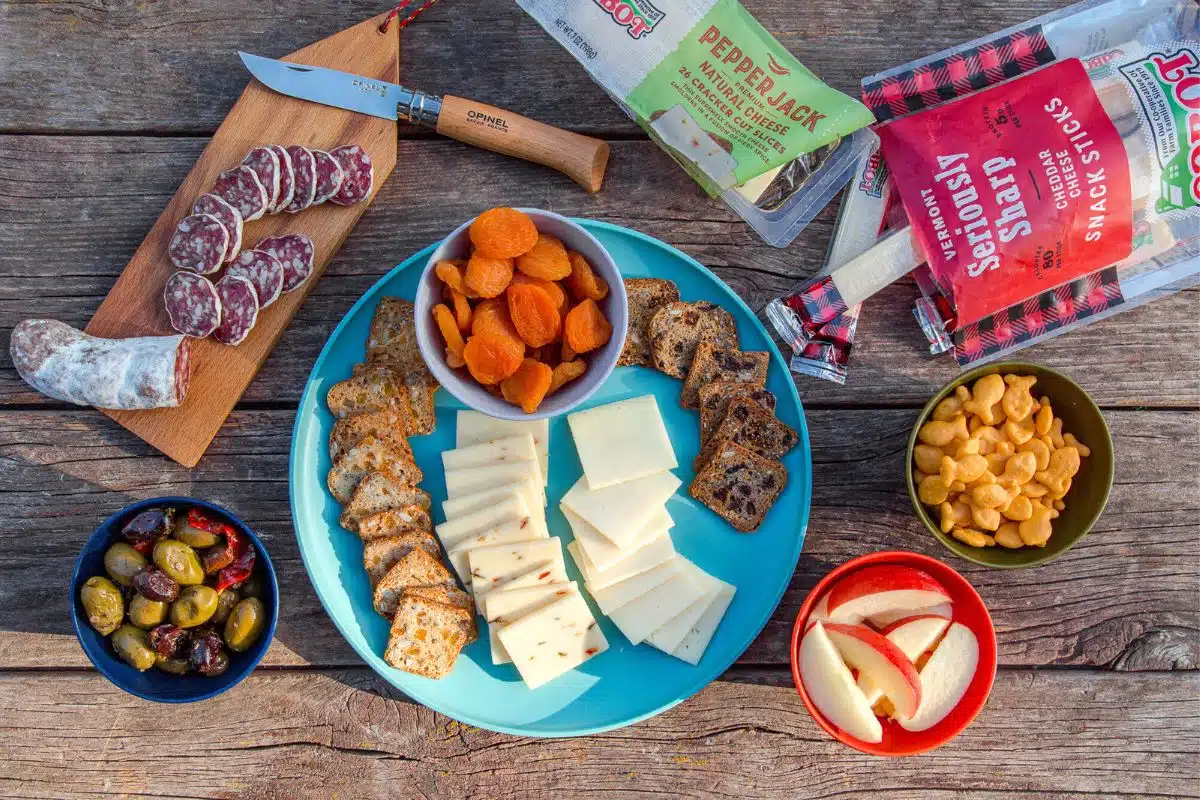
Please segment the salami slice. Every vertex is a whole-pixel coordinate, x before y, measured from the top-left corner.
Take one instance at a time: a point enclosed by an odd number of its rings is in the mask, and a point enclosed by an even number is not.
[[[270,213],[277,213],[283,211],[292,201],[294,194],[295,171],[291,158],[286,149],[278,145],[269,145],[268,148],[275,153],[279,160],[280,166],[279,176],[280,180],[280,189],[277,201],[269,210]]]
[[[253,169],[244,165],[239,166],[221,173],[211,190],[237,209],[245,222],[256,220],[264,215],[267,204],[267,191]]]
[[[201,196],[192,207],[192,214],[207,214],[218,219],[225,228],[229,238],[222,261],[227,264],[234,259],[241,250],[243,227],[242,218],[239,212],[222,198],[217,195],[209,193]]]
[[[168,246],[168,256],[173,265],[180,269],[190,270],[200,274],[210,274],[220,269],[229,241],[229,234],[224,224],[215,216],[201,213],[188,216],[181,220]]]
[[[205,338],[218,328],[221,322],[222,311],[220,298],[213,283],[203,276],[191,272],[181,271],[175,273],[168,278],[163,292],[164,302],[172,327],[179,333],[196,338]]]
[[[314,244],[310,238],[301,234],[289,234],[283,236],[271,237],[260,242],[255,248],[267,252],[279,259],[284,271],[284,281],[282,291],[286,293],[293,291],[304,284],[313,270],[315,251]]]
[[[18,373],[32,388],[49,397],[71,403],[109,409],[138,410],[179,406],[187,394],[190,376],[189,340],[181,335],[140,337],[124,339],[107,339],[91,336],[57,320],[33,319],[20,322],[13,330],[10,343],[11,358]]]
[[[213,333],[213,337],[223,344],[233,346],[241,343],[249,334],[256,324],[259,308],[259,302],[254,284],[248,279],[239,275],[227,274],[215,286],[221,302],[222,312],[221,324]]]
[[[315,159],[316,177],[316,190],[313,205],[322,204],[337,194],[343,182],[344,172],[338,162],[327,152],[320,150],[312,150]]]
[[[330,151],[330,155],[342,166],[345,176],[339,191],[331,198],[331,202],[340,205],[353,205],[368,198],[373,188],[373,167],[369,154],[358,145],[344,145]]]
[[[297,213],[306,209],[312,204],[316,189],[316,178],[315,159],[311,151],[304,147],[293,145],[286,148],[294,169],[294,192],[292,200],[284,210],[290,213]]]
[[[280,185],[280,166],[278,156],[268,147],[258,147],[249,151],[242,163],[252,169],[264,187],[267,195],[265,212],[269,212],[278,200]]]
[[[226,276],[235,275],[249,279],[256,289],[260,308],[265,309],[275,302],[281,294],[284,282],[284,269],[280,261],[271,253],[258,249],[243,251],[226,272]]]

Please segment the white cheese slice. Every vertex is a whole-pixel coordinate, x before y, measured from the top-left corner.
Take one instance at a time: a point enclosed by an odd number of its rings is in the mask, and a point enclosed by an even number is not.
[[[537,462],[531,461],[465,468],[446,472],[444,477],[449,499],[480,492],[515,481],[531,481],[540,484]],[[545,506],[545,497],[543,489],[540,506]]]
[[[532,612],[500,629],[498,637],[529,689],[537,688],[608,649],[608,643],[582,595],[577,591]]]
[[[527,517],[522,520],[509,521],[490,529],[474,533],[463,540],[453,549],[447,551],[447,559],[459,577],[467,584],[472,580],[469,562],[469,552],[482,547],[515,544],[530,541],[548,539],[548,534],[543,526],[534,525],[531,518]]]
[[[681,481],[671,472],[660,472],[654,474],[601,489],[590,489],[584,476],[562,497],[561,504],[591,524],[618,548],[629,549],[640,532],[681,485]]]
[[[539,608],[569,594],[578,592],[578,585],[574,582],[511,590],[499,589],[487,593],[484,603],[485,616],[488,625],[493,664],[511,663],[511,659],[500,640],[498,634],[500,629]]]
[[[682,572],[687,575],[703,589],[701,597],[649,635],[646,640],[650,644],[668,654],[677,648],[721,592],[724,587],[728,585],[688,561],[683,566]]]
[[[709,606],[671,655],[693,665],[698,665],[702,657],[733,599],[736,589],[731,584],[724,584],[713,603]]]
[[[531,461],[538,465],[539,482],[544,483],[538,454],[531,434],[525,433],[519,435],[476,444],[442,452],[443,469],[447,472],[472,467]]]
[[[622,560],[614,563],[604,570],[598,570],[578,542],[571,542],[567,548],[586,577],[589,590],[602,589],[646,571],[667,561],[676,555],[672,540],[668,532],[664,531],[647,545],[638,549]]]
[[[479,610],[483,610],[483,598],[490,590],[504,586],[511,589],[567,581],[560,539],[550,538],[473,548],[467,553],[472,587]]]
[[[659,628],[686,609],[702,597],[706,588],[693,579],[684,567],[672,578],[611,612],[609,618],[633,644],[639,644]]]
[[[664,507],[660,507],[651,519],[625,548],[617,547],[592,525],[567,508],[563,507],[561,509],[571,528],[576,540],[591,563],[601,570],[605,570],[617,563],[628,558],[634,553],[667,532],[675,524]]]
[[[521,493],[530,511],[536,513],[542,496],[542,487],[527,479],[507,483],[497,487],[470,494],[448,499],[442,502],[443,518],[449,520],[486,508],[504,498],[514,489]]]
[[[530,513],[523,495],[513,489],[506,497],[497,500],[489,506],[445,522],[435,526],[435,534],[447,551],[455,549],[462,542],[468,539],[474,534],[492,529],[512,521],[524,521],[527,525]]]
[[[507,438],[525,433],[532,434],[540,463],[540,470],[544,480],[548,479],[549,453],[549,420],[523,421],[512,421],[496,419],[475,411],[467,410],[460,410],[457,415],[456,426],[456,448],[462,448],[484,442]]]
[[[654,395],[644,395],[568,415],[568,424],[590,489],[600,489],[677,467],[678,463]]]
[[[601,611],[607,615],[637,599],[643,595],[675,577],[679,574],[681,557],[676,557],[647,571],[602,589],[588,589]]]

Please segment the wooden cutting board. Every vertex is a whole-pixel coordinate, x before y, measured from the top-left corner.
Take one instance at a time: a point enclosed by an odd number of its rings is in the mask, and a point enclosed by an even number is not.
[[[273,92],[253,80],[242,94],[87,326],[89,334],[113,338],[173,333],[162,302],[163,286],[174,269],[167,257],[167,246],[179,221],[189,213],[194,201],[208,190],[220,172],[237,165],[252,147],[268,144],[295,144],[327,150],[341,144],[356,143],[368,151],[374,164],[374,187],[371,198],[350,208],[327,204],[296,214],[273,214],[245,225],[243,247],[247,249],[266,237],[287,233],[306,233],[315,243],[314,273],[300,290],[281,296],[271,307],[261,312],[254,331],[237,347],[223,346],[211,338],[193,342],[191,386],[183,404],[173,409],[103,412],[175,461],[190,468],[197,463],[321,275],[397,163],[397,122],[298,100]],[[288,55],[286,61],[323,66],[395,83],[399,80],[399,26],[393,24],[385,34],[379,31],[385,13]]]

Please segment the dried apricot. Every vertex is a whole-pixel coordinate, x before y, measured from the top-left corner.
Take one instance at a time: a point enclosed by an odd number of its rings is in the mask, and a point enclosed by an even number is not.
[[[539,286],[547,291],[563,318],[569,309],[569,301],[566,292],[560,284],[556,282],[530,276],[520,272],[516,272],[513,277],[512,284],[527,284]]]
[[[481,301],[474,306],[472,314],[472,333],[477,335],[482,333],[493,332],[508,336],[519,341],[521,337],[510,319],[506,297],[499,297]]]
[[[510,376],[522,365],[525,349],[524,343],[500,333],[488,332],[472,335],[466,342],[463,353],[467,368],[474,379],[484,385],[495,384]]]
[[[461,332],[453,313],[446,304],[439,304],[434,306],[432,313],[446,343],[446,356],[448,365],[454,368],[464,366],[463,356],[465,345]]]
[[[552,281],[561,280],[571,274],[571,266],[565,246],[558,238],[545,234],[539,234],[536,242],[530,250],[516,258],[516,266],[519,271],[531,276]]]
[[[517,370],[500,384],[502,395],[506,401],[520,406],[527,413],[534,413],[546,395],[550,387],[553,373],[549,366],[527,357]]]
[[[587,365],[585,361],[579,358],[569,361],[565,361],[553,368],[550,387],[546,395],[551,395],[560,389],[565,384],[583,375],[586,370]]]
[[[561,350],[561,362],[568,362],[575,359],[576,354],[564,337],[563,340]]]
[[[470,258],[465,271],[464,282],[467,288],[480,297],[487,298],[495,297],[503,293],[513,278],[513,261],[508,258],[496,258],[483,256],[476,252]]]
[[[595,271],[581,253],[570,251],[568,255],[572,273],[566,278],[566,282],[573,296],[578,300],[590,299],[598,301],[606,297],[609,291],[609,286]]]
[[[455,318],[459,328],[464,333],[471,331],[472,310],[470,304],[465,295],[451,288],[449,290]]]
[[[564,341],[577,353],[585,353],[602,346],[610,340],[612,333],[612,327],[594,300],[586,299],[577,305],[568,313],[564,326]]]
[[[522,340],[531,347],[540,347],[556,340],[560,335],[562,328],[562,319],[549,293],[541,287],[529,284],[514,284],[506,292],[510,317]]]
[[[525,214],[513,208],[499,207],[483,212],[472,223],[469,228],[469,236],[478,253],[485,257],[511,259],[528,252],[538,240],[538,232],[533,221]]]
[[[457,291],[468,297],[478,296],[465,284],[463,270],[465,263],[447,260],[441,260],[435,266],[435,274],[449,289]]]

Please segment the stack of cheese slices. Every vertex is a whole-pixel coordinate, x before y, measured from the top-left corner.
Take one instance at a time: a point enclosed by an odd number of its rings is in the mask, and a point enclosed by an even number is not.
[[[599,607],[634,645],[645,641],[661,650],[694,665],[698,663],[733,598],[734,587],[712,576],[676,552],[668,530],[674,525],[665,505],[682,483],[671,471],[678,465],[654,396],[646,395],[571,414],[567,419],[585,475],[563,496],[560,504],[576,538],[567,548],[584,576],[586,588]]]
[[[513,662],[529,687],[534,689],[607,649],[607,642],[574,582],[568,582],[559,539],[549,537],[545,516],[549,434],[547,421],[517,422],[499,420],[471,411],[460,411],[457,418],[456,449],[442,453],[448,499],[442,505],[445,521],[434,529],[460,579],[473,593],[477,609],[488,619],[493,663]]]

